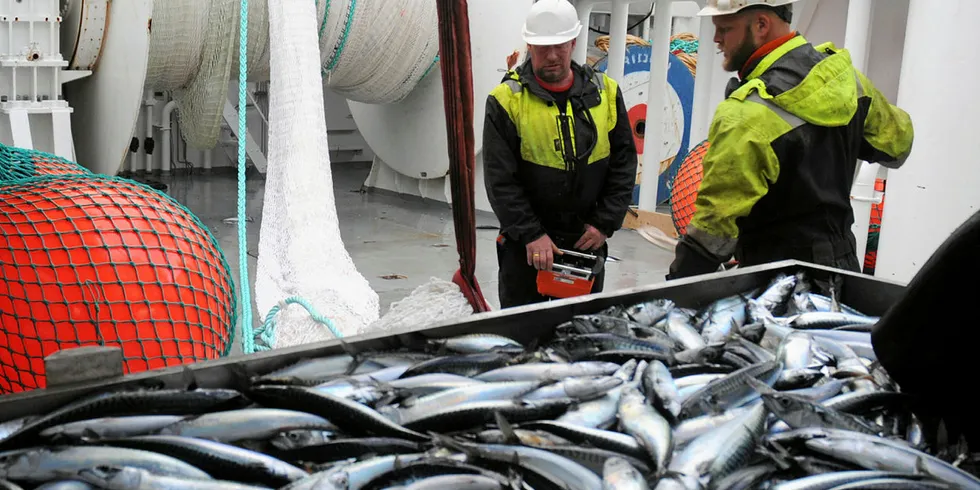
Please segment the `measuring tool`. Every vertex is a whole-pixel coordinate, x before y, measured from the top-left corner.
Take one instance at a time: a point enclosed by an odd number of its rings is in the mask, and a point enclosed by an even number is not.
[[[604,260],[600,260],[597,256],[566,250],[561,250],[562,254],[555,254],[552,269],[538,271],[537,278],[538,293],[548,297],[560,299],[590,294],[596,277],[601,272],[604,266]]]

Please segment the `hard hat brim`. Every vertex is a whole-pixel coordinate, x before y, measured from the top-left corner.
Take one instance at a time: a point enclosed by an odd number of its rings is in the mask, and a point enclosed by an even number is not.
[[[550,46],[563,44],[571,41],[577,39],[578,35],[572,35],[557,36],[524,36],[525,42],[530,45],[545,46]]]
[[[740,7],[732,9],[719,9],[717,6],[707,5],[696,15],[700,17],[709,17],[735,14],[753,5],[747,4]],[[778,0],[772,3],[762,4],[772,7],[776,7],[788,5],[798,2],[800,0],[784,0],[780,1]]]
[[[697,16],[702,17],[710,17],[717,16],[728,15],[738,12],[724,11],[721,10],[716,7],[710,6],[705,6],[702,10],[698,12]]]

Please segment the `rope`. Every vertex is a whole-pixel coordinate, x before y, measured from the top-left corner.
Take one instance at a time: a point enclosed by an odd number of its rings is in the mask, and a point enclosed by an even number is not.
[[[699,41],[697,37],[691,33],[686,32],[677,34],[671,37],[670,48],[671,53],[675,55],[686,66],[693,76],[696,76],[697,54],[699,47]],[[627,37],[627,46],[643,46],[648,47],[652,45],[650,41],[628,34]],[[608,34],[597,38],[594,43],[597,48],[604,52],[608,53],[610,38]]]
[[[248,270],[248,257],[246,201],[246,119],[247,65],[248,59],[247,46],[248,24],[248,0],[241,0],[240,17],[240,44],[238,122],[238,189],[237,204],[239,259],[239,279],[241,288],[242,328],[243,349],[245,353],[254,353],[254,337],[252,324],[250,290]]]
[[[332,320],[321,314],[307,301],[299,297],[291,297],[273,307],[266,316],[264,324],[255,331],[255,337],[262,341],[254,345],[254,351],[269,351],[275,344],[276,337],[275,334],[276,329],[275,319],[279,312],[291,304],[298,304],[304,307],[311,316],[313,320],[326,326],[337,339],[343,338],[343,336],[338,330]]]

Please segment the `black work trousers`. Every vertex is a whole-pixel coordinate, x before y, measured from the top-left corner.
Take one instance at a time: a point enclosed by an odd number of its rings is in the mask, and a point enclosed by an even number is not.
[[[496,246],[498,262],[498,285],[499,299],[501,308],[509,308],[548,301],[552,299],[538,294],[537,283],[537,270],[527,263],[526,245],[502,235],[498,237]],[[574,250],[573,246],[582,235],[561,235],[549,233],[549,236],[557,247],[566,250],[572,250],[597,256],[603,262],[608,255],[608,244],[604,243],[600,249],[595,251]],[[605,271],[603,266],[596,276],[591,293],[597,293],[603,290]]]

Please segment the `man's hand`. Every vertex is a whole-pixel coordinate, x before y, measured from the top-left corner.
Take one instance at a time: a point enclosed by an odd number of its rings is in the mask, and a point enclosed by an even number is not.
[[[526,245],[527,255],[527,264],[533,266],[538,270],[550,270],[553,264],[554,255],[561,255],[562,253],[552,241],[548,235],[545,235],[540,238]]]
[[[577,250],[590,251],[599,249],[606,241],[607,237],[593,226],[589,224],[585,225],[586,231],[574,246]]]

